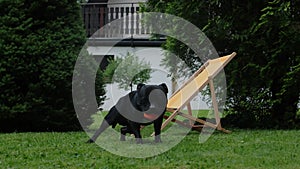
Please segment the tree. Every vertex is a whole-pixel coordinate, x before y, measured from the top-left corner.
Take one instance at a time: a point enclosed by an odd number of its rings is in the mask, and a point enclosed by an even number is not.
[[[299,11],[300,7],[299,2],[275,0],[273,2],[263,1],[231,1],[225,0],[199,1],[183,2],[178,0],[166,1],[153,0],[148,2],[146,6],[146,10],[151,11],[165,12],[179,16],[191,22],[199,27],[207,35],[221,55],[236,51],[239,55],[225,68],[228,87],[227,95],[228,97],[227,106],[230,116],[227,116],[231,123],[240,127],[278,127],[282,128],[295,127],[297,107],[299,101],[299,68],[299,36]],[[190,66],[193,66],[194,58],[193,53],[179,42],[168,37],[165,48],[178,56]],[[174,24],[174,28],[178,27]]]
[[[1,10],[0,27],[0,48],[1,54],[0,67],[0,74],[1,78],[0,85],[1,90],[0,99],[0,131],[57,131],[76,130],[81,129],[73,107],[71,87],[73,70],[76,59],[86,39],[80,15],[80,10],[79,6],[75,0],[54,0],[50,1],[46,0],[33,1],[29,0],[17,0],[15,1],[3,0],[0,3]]]
[[[114,83],[114,82],[118,83],[119,87],[124,89],[128,90],[130,86],[132,91],[132,84],[136,85],[140,83],[145,83],[150,79],[151,67],[149,63],[147,63],[143,60],[140,61],[138,57],[130,53],[126,53],[128,54],[123,58],[116,58],[115,60],[111,60],[110,59],[109,64],[103,74],[105,79],[107,83]]]
[[[297,104],[299,103],[299,96],[300,92],[299,83],[299,69],[300,63],[299,56],[300,54],[298,46],[300,45],[300,20],[296,21],[294,19],[292,8],[300,10],[300,6],[292,6],[292,1],[283,1],[275,0],[269,3],[262,11],[263,13],[260,17],[259,22],[251,33],[254,38],[258,38],[264,35],[264,38],[255,46],[261,49],[265,59],[266,59],[265,65],[262,65],[261,73],[262,80],[267,81],[266,88],[270,91],[269,95],[272,101],[270,107],[271,119],[278,125],[285,128],[295,125],[296,114],[298,110]]]

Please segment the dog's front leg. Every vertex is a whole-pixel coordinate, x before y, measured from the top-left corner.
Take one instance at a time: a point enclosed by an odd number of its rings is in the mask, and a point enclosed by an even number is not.
[[[98,137],[104,130],[108,128],[110,124],[104,119],[99,128],[92,137],[93,138],[91,138],[86,142],[89,143],[94,143]]]
[[[112,107],[108,113],[104,118],[104,119],[99,128],[92,137],[93,138],[90,138],[87,142],[87,143],[91,143],[95,142],[99,135],[111,125],[116,124],[117,119],[119,116],[119,114],[117,110],[114,105],[114,107]]]
[[[137,145],[138,144],[143,144],[142,139],[140,132],[140,124],[138,123],[133,122],[129,122],[130,128],[133,130],[131,130],[134,135],[135,135]]]
[[[163,120],[163,117],[164,113],[154,121],[154,125],[155,137],[155,142],[158,143],[162,142],[161,139],[160,135],[161,133],[161,128]]]

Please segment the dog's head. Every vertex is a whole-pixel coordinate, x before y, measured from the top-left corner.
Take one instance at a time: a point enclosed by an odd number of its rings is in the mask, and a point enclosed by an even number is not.
[[[166,84],[164,83],[163,83],[159,85],[152,85],[138,84],[136,92],[137,96],[137,105],[141,111],[146,112],[150,114],[157,113],[161,113],[165,110],[167,102],[167,98],[168,88]]]

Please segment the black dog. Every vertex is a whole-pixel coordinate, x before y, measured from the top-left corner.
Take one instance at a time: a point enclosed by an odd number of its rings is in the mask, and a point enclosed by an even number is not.
[[[126,133],[134,134],[136,139],[136,143],[142,143],[141,135],[140,130],[141,125],[146,125],[154,123],[155,138],[155,142],[161,142],[160,136],[162,123],[164,114],[166,110],[168,87],[163,83],[159,85],[152,85],[138,84],[136,91],[133,91],[118,100],[117,104],[110,109],[108,113],[105,117],[100,127],[96,132],[91,139],[88,140],[88,144],[94,142],[101,133],[111,125],[114,129],[117,124],[124,126],[126,126],[121,128],[121,141],[124,141]],[[147,117],[151,116],[151,119],[147,118]]]

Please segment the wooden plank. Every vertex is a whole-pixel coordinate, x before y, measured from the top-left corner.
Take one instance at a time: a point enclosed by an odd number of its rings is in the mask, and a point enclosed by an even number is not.
[[[214,124],[203,120],[189,115],[184,113],[179,112],[178,115],[179,115],[186,118],[193,120],[205,125],[210,127],[212,128],[216,128],[218,127]]]
[[[209,80],[209,84],[211,95],[212,103],[214,111],[215,118],[216,120],[216,124],[221,126],[220,122],[220,118],[219,114],[217,101],[214,87],[213,79],[211,79]]]
[[[192,111],[192,110],[191,106],[190,101],[187,105],[188,114],[192,116],[193,116]],[[189,121],[190,125],[193,125],[194,123],[194,121],[190,119]]]
[[[234,51],[232,54],[218,58],[217,59],[209,60],[210,64],[209,68],[208,66],[207,69],[209,74],[209,78],[213,78],[222,70],[223,70],[226,65],[233,59],[236,54]]]

